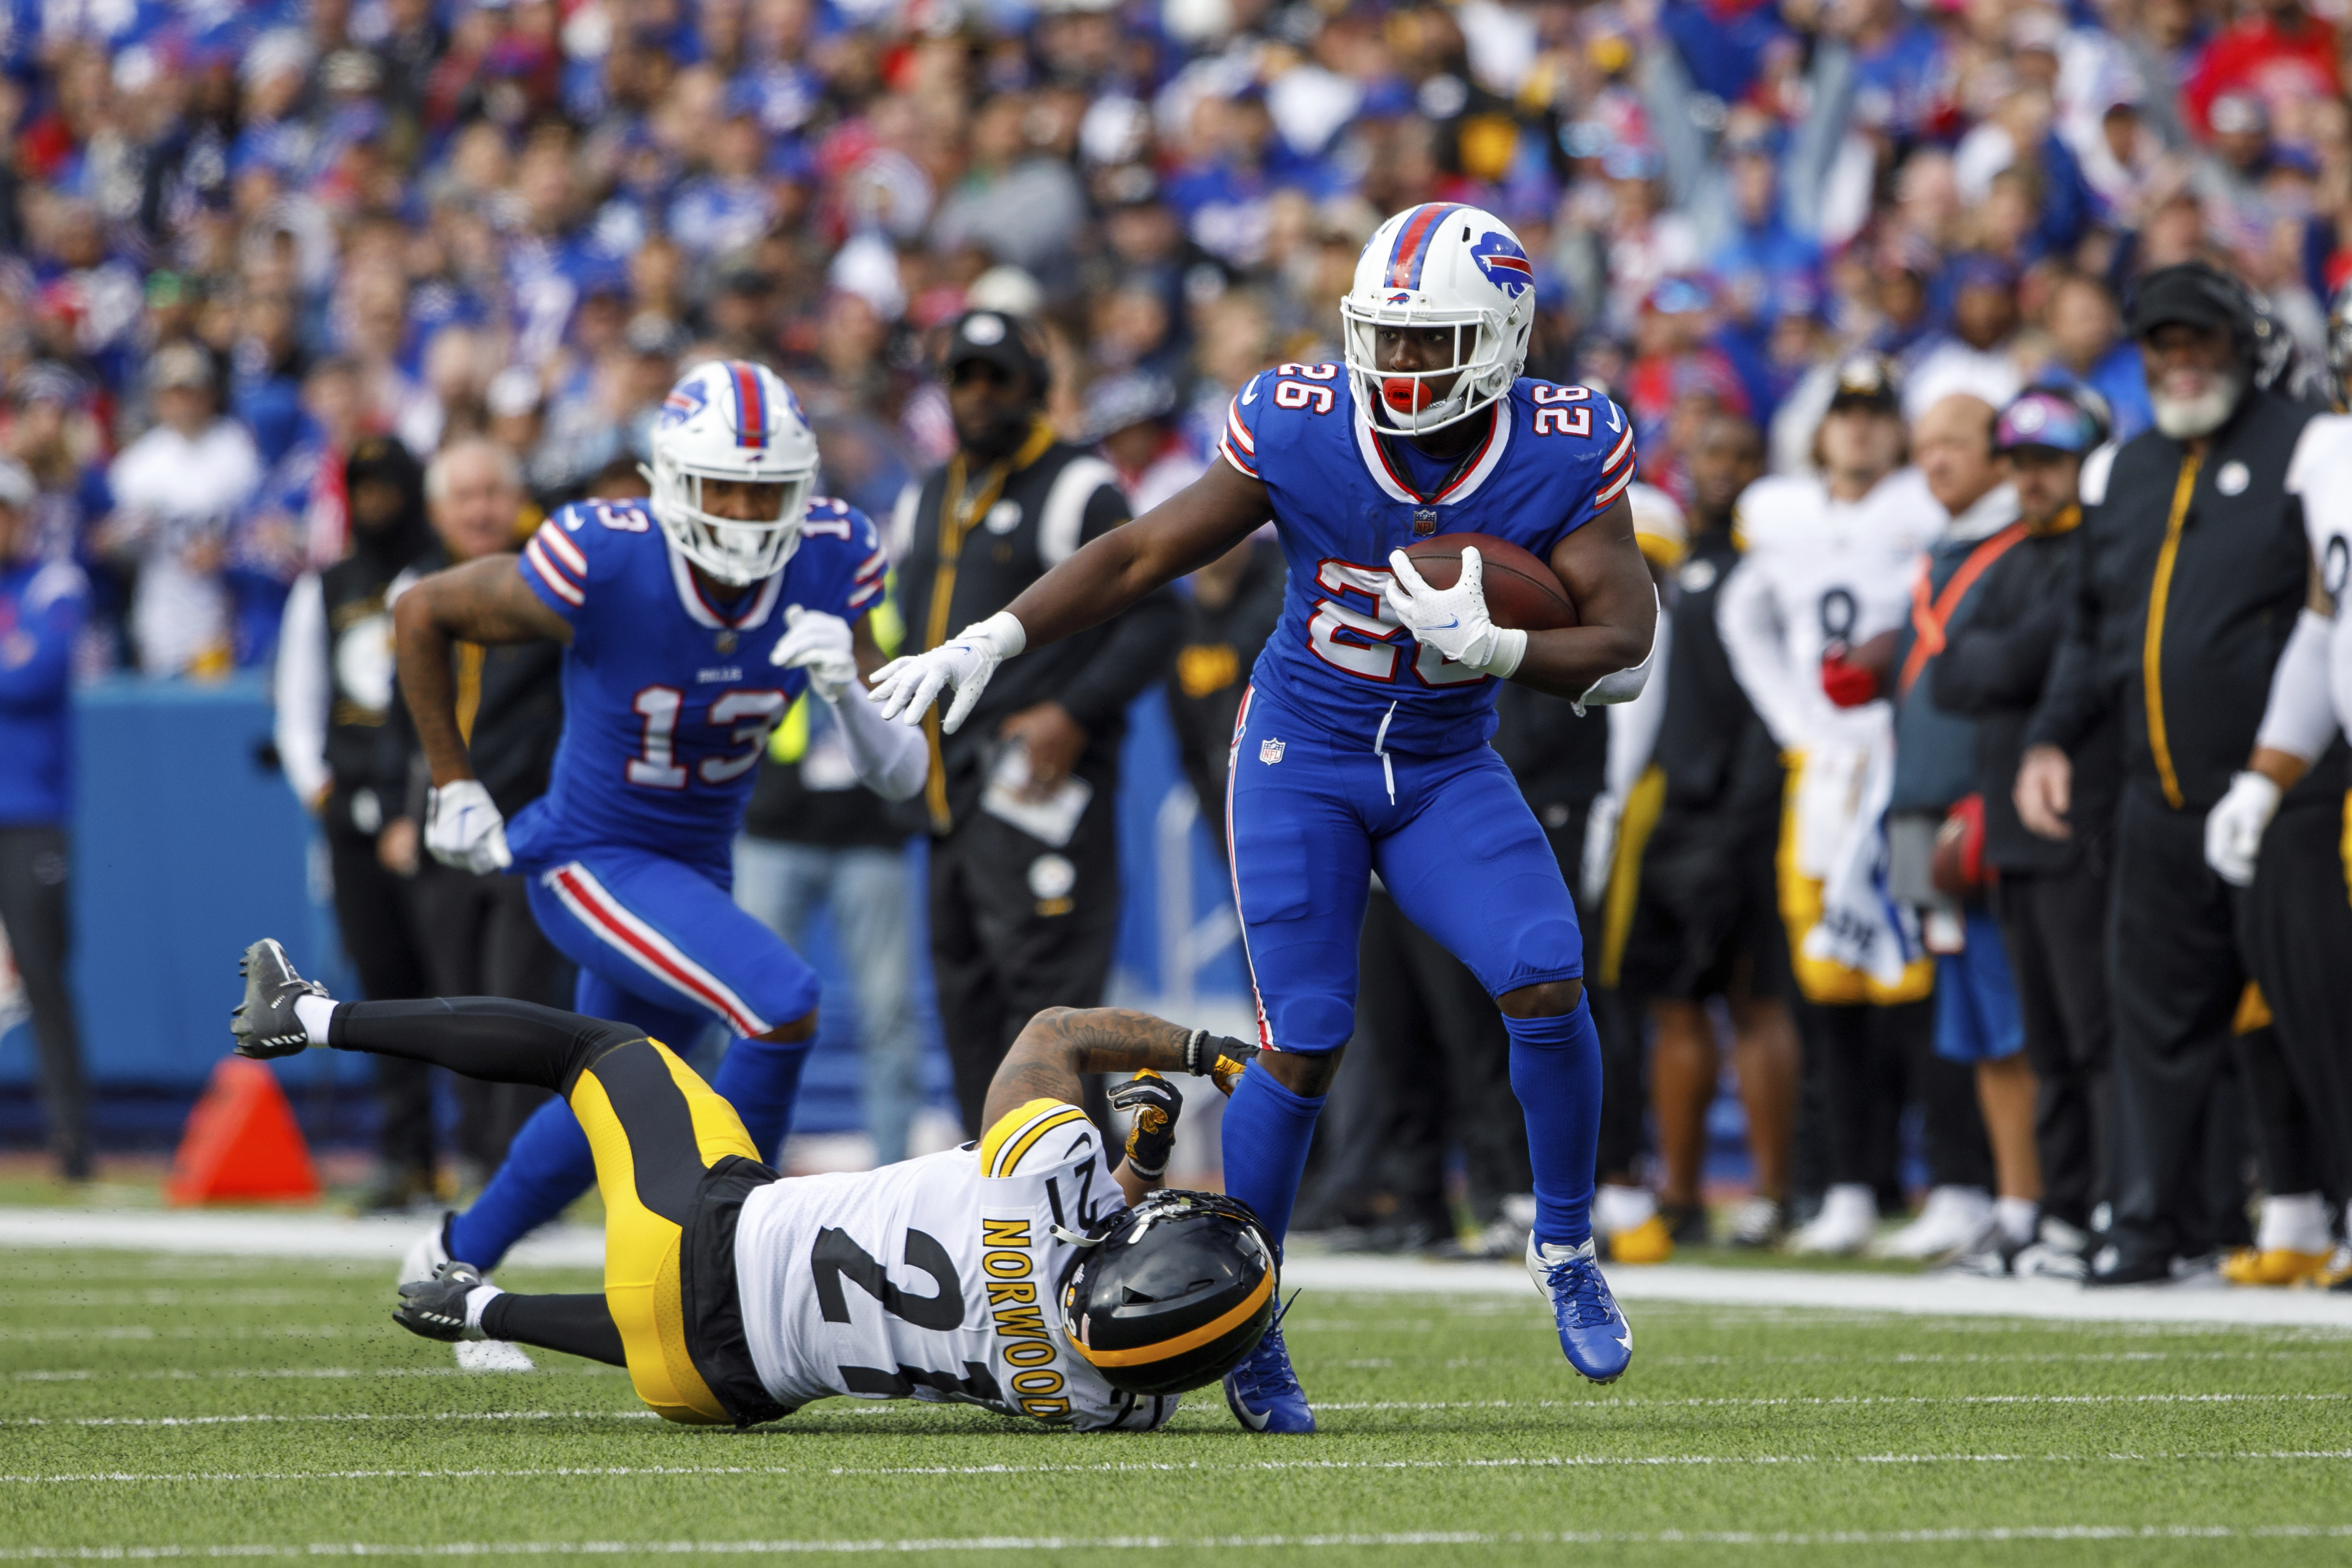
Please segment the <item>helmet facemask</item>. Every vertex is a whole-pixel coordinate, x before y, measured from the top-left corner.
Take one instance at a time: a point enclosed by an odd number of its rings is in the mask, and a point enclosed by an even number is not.
[[[644,470],[653,490],[652,510],[666,537],[688,559],[718,581],[738,588],[758,582],[781,570],[799,546],[807,499],[816,479],[814,468],[794,472],[726,470],[688,466],[657,445],[651,465]],[[749,519],[715,515],[704,504],[704,486],[713,479],[771,487],[779,499],[773,513]]]
[[[1507,394],[1524,358],[1527,332],[1523,325],[1515,332],[1500,312],[1362,304],[1353,296],[1342,299],[1345,358],[1359,400],[1376,427],[1404,434],[1426,434],[1477,414]],[[1381,365],[1378,333],[1384,328],[1449,329],[1454,340],[1446,364],[1425,370],[1391,370]],[[1436,385],[1450,379],[1452,384],[1440,395]]]

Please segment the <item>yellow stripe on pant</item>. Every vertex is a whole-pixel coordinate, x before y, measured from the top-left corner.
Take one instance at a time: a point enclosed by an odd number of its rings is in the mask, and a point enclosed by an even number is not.
[[[1803,764],[1801,755],[1788,764],[1781,833],[1776,859],[1780,911],[1789,936],[1791,967],[1803,998],[1817,1005],[1895,1005],[1920,1000],[1932,994],[1936,974],[1934,958],[1924,956],[1906,965],[1898,984],[1889,988],[1860,970],[1803,955],[1803,937],[1820,922],[1823,912],[1823,883],[1801,873],[1797,862],[1799,784]]]
[[[580,1072],[568,1099],[593,1152],[599,1190],[606,1211],[604,1290],[607,1305],[622,1338],[631,1381],[641,1399],[663,1418],[684,1423],[733,1425],[732,1418],[707,1385],[688,1351],[681,1296],[681,1224],[647,1207],[639,1195],[639,1161],[678,1160],[685,1151],[634,1147],[622,1116],[597,1074],[598,1068],[620,1054],[649,1049],[657,1054],[688,1110],[698,1162],[704,1169],[730,1155],[758,1161],[760,1154],[733,1108],[665,1046],[649,1040],[621,1046]]]

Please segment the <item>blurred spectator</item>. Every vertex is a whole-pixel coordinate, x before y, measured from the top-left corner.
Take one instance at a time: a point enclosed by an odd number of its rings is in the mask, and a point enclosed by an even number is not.
[[[231,597],[223,574],[228,559],[231,524],[263,478],[259,457],[245,427],[220,413],[215,378],[208,355],[194,344],[178,343],[160,350],[145,373],[158,423],[116,457],[108,476],[115,510],[99,532],[101,557],[132,580],[130,624],[140,668],[150,674],[222,674],[235,663]]]
[[[2151,414],[2137,346],[2123,340],[2119,312],[2113,295],[2101,280],[2078,273],[2061,273],[2051,288],[2046,319],[2053,356],[2036,379],[2059,384],[2086,387],[2105,406],[2114,439],[2126,442],[2149,425]]]
[[[451,868],[418,852],[428,776],[395,683],[389,726],[396,758],[387,764],[387,783],[404,786],[377,839],[377,862],[396,876],[412,879],[409,895],[428,995],[492,996],[571,1007],[574,969],[543,936],[530,912],[523,878]],[[456,650],[457,716],[475,775],[508,819],[544,793],[562,726],[562,646],[552,643],[486,645],[460,643]],[[387,610],[407,582],[447,566],[512,549],[539,518],[523,486],[520,463],[506,447],[477,435],[442,448],[424,473],[424,493],[436,542],[406,566],[384,593]],[[521,1086],[457,1078],[457,1149],[478,1181],[499,1167],[516,1132],[547,1094]]]
[[[2218,131],[2210,119],[2218,96],[2249,91],[2282,106],[2293,100],[2318,100],[2339,98],[2343,88],[2336,27],[2306,10],[2300,0],[2261,0],[2244,6],[2241,17],[2211,38],[2202,48],[2182,87],[2182,100],[2192,125],[2200,131]]]
[[[386,727],[396,695],[388,593],[433,545],[420,465],[398,440],[379,434],[360,442],[345,461],[342,487],[349,507],[351,554],[323,570],[305,573],[289,597],[275,678],[276,744],[289,785],[320,822],[327,847],[338,925],[366,998],[396,1000],[431,994],[409,882],[385,861],[414,866],[413,832],[399,830],[408,794],[407,757]],[[376,1062],[382,1170],[362,1207],[397,1210],[436,1195],[431,1068],[384,1057]]]
[[[1937,704],[1974,720],[1974,784],[1983,812],[1983,862],[1992,874],[1991,903],[2014,973],[2026,1051],[2038,1082],[2034,1128],[2043,1190],[2038,1244],[2011,1260],[2016,1273],[2080,1277],[2095,1210],[2112,1197],[2113,1117],[2108,1076],[2110,1030],[2105,936],[2112,822],[2120,762],[2116,720],[2107,715],[2074,751],[2073,814],[2082,830],[2065,841],[2032,834],[2021,823],[2013,796],[2026,721],[2046,682],[2063,626],[2083,538],[2079,484],[2084,466],[2106,436],[2096,414],[2059,391],[2031,390],[2002,412],[1995,442],[2007,457],[2027,538],[1982,572],[1967,616],[1953,622],[1929,679]]]
[[[2242,284],[2195,261],[2150,273],[2132,299],[2129,326],[2143,352],[2156,423],[2085,481],[2084,559],[2055,667],[2029,726],[2015,795],[2026,827],[2053,839],[2098,828],[2077,816],[2071,757],[2089,742],[2113,704],[2123,718],[2125,777],[2116,820],[2110,936],[2119,1158],[2114,1221],[2092,1261],[2091,1283],[2119,1286],[2211,1270],[2216,1249],[2248,1240],[2239,1166],[2239,1078],[2254,1099],[2269,1191],[2300,1196],[2321,1183],[2279,1112],[2295,1097],[2242,1051],[2232,1074],[2231,1037],[2250,977],[2261,986],[2288,1057],[2310,1061],[2304,1082],[2327,1082],[2319,1062],[2346,978],[2309,893],[2295,894],[2298,876],[2335,853],[2347,774],[2340,742],[2313,764],[2257,750],[2266,696],[2307,591],[2311,560],[2297,500],[2284,490],[2287,460],[2314,411],[2255,383],[2258,322]],[[2278,815],[2267,827],[2251,892],[2242,897],[2208,870],[2206,820],[2240,779],[2263,769]]]
[[[45,557],[39,549],[35,481],[20,465],[0,459],[0,927],[27,1001],[40,1061],[41,1094],[57,1174],[70,1183],[89,1179],[91,1155],[77,1020],[68,986],[68,823],[71,818],[72,756],[68,689],[88,595],[84,575],[72,562]]]
[[[1763,469],[1762,444],[1754,425],[1731,415],[1707,421],[1691,449],[1687,556],[1676,570],[1668,625],[1654,756],[1655,821],[1637,842],[1629,824],[1618,850],[1633,895],[1618,975],[1619,989],[1644,1003],[1654,1036],[1650,1084],[1664,1175],[1657,1197],[1664,1228],[1677,1240],[1704,1239],[1703,1175],[1709,1111],[1719,1082],[1718,1030],[1708,1005],[1719,996],[1729,1012],[1735,1067],[1754,1173],[1754,1197],[1731,1218],[1729,1242],[1748,1248],[1774,1245],[1788,1228],[1790,1147],[1801,1061],[1790,1010],[1788,945],[1778,912],[1771,856],[1782,808],[1780,750],[1735,679],[1716,625],[1717,592],[1738,559],[1733,507]],[[1619,920],[1616,878],[1596,915]]]
[[[1099,628],[1007,665],[956,734],[943,737],[929,716],[935,750],[925,801],[931,834],[930,941],[940,1009],[964,1127],[976,1129],[987,1082],[1021,1026],[1044,1005],[1096,1006],[1107,981],[1118,915],[1115,791],[1127,705],[1163,674],[1177,641],[1179,609],[1172,592],[1159,592]],[[903,492],[891,528],[911,648],[926,651],[1002,609],[1041,573],[1129,515],[1111,465],[1058,440],[1040,413],[1052,387],[1041,335],[1028,321],[993,310],[971,310],[950,328],[943,363],[958,445],[947,465]]]

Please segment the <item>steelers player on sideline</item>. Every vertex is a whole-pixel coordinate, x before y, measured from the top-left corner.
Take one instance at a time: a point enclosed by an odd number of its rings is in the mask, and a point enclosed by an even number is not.
[[[1257,1005],[1261,1069],[1245,1076],[1224,1120],[1225,1182],[1278,1239],[1286,1231],[1313,1127],[1354,1024],[1360,929],[1374,871],[1406,915],[1468,966],[1498,1003],[1510,1040],[1510,1080],[1526,1113],[1538,1209],[1527,1262],[1552,1303],[1562,1350],[1580,1375],[1608,1383],[1631,1362],[1631,1332],[1595,1262],[1590,1221],[1601,1096],[1600,1047],[1583,988],[1578,916],[1543,831],[1492,747],[1497,682],[1512,678],[1581,705],[1630,701],[1643,687],[1659,605],[1624,497],[1636,471],[1633,434],[1621,409],[1588,389],[1521,379],[1536,302],[1530,262],[1510,229],[1476,207],[1427,203],[1390,217],[1368,241],[1343,301],[1345,364],[1285,364],[1252,378],[1233,401],[1215,465],[1177,496],[1081,549],[987,621],[876,677],[881,710],[911,725],[951,685],[946,728],[961,725],[1001,662],[1105,620],[1152,590],[1220,557],[1271,517],[1289,564],[1284,616],[1256,664],[1237,727],[1225,808],[1230,856]],[[1581,614],[1579,627],[1530,632],[1493,623],[1472,549],[1453,589],[1432,590],[1402,547],[1449,530],[1496,534],[1545,559]],[[1276,1327],[1225,1382],[1229,1407],[1253,1431],[1311,1432],[1315,1421]]]
[[[766,1166],[735,1111],[666,1047],[633,1026],[498,998],[338,1003],[294,971],[278,942],[264,938],[245,952],[245,997],[231,1023],[239,1054],[269,1059],[320,1045],[429,1062],[488,1081],[540,1084],[563,1094],[593,1147],[606,1219],[603,1292],[530,1296],[499,1291],[462,1260],[402,1287],[396,1322],[445,1342],[499,1338],[625,1366],[645,1404],[671,1422],[751,1426],[830,1396],[965,1403],[1080,1430],[1150,1430],[1168,1422],[1182,1391],[1213,1383],[1253,1348],[1277,1314],[1274,1245],[1244,1204],[1217,1195],[1160,1188],[1182,1098],[1162,1074],[1189,1070],[1229,1092],[1256,1053],[1249,1047],[1132,1011],[1047,1009],[1015,1040],[985,1096],[988,1133],[977,1144],[859,1173],[782,1180]],[[1136,1073],[1111,1096],[1136,1119],[1117,1168],[1080,1104],[1082,1072]]]
[[[2331,302],[2326,348],[2333,413],[2310,419],[2298,435],[2284,483],[2298,499],[2312,556],[2307,602],[2275,665],[2263,717],[2245,768],[2206,818],[2206,862],[2227,883],[2262,891],[2248,900],[2245,917],[2273,951],[2307,953],[2314,961],[2302,975],[2273,974],[2263,987],[2272,1011],[2303,1027],[2279,1031],[2294,1056],[2289,1065],[2327,1154],[2319,1173],[2344,1184],[2352,1121],[2352,987],[2328,983],[2352,943],[2352,907],[2335,894],[2352,862],[2352,795],[2332,823],[2318,808],[2279,814],[2284,798],[2352,727],[2352,614],[2346,613],[2352,569],[2352,284]],[[2334,1290],[2352,1291],[2352,1256],[2333,1247],[2324,1194],[2317,1190],[2265,1194],[2253,1249],[2224,1263],[2223,1274],[2238,1283],[2278,1285],[2319,1276]]]
[[[731,898],[732,847],[770,732],[804,688],[832,706],[861,781],[892,800],[919,793],[929,765],[922,740],[881,719],[856,677],[883,662],[867,621],[884,593],[885,558],[871,521],[843,502],[814,496],[819,449],[792,392],[772,371],[745,361],[709,361],[688,371],[664,400],[651,434],[650,500],[584,501],[560,509],[514,554],[483,557],[420,580],[394,606],[400,679],[433,779],[425,841],[437,859],[475,871],[509,870],[527,878],[530,910],[545,936],[580,967],[574,1006],[688,1049],[712,1019],[734,1035],[712,1085],[751,1132],[759,1157],[772,1158],[783,1138],[815,1021],[818,981],[807,964]],[[541,640],[562,643],[565,722],[548,790],[507,825],[471,769],[457,712],[453,646]],[[518,1133],[506,1161],[468,1211],[449,1217],[411,1251],[401,1278],[423,1280],[451,1257],[492,1269],[514,1241],[573,1202],[593,1180],[594,1156],[569,1106],[551,1100]]]

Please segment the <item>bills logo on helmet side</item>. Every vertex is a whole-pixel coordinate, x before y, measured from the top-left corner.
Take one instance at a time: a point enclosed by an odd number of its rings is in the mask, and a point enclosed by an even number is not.
[[[1533,285],[1534,276],[1530,262],[1518,244],[1507,233],[1489,231],[1473,246],[1470,254],[1490,282],[1513,299]]]
[[[659,423],[662,428],[673,428],[685,423],[702,412],[708,403],[708,393],[699,381],[688,380],[675,385],[664,398],[659,413]]]

